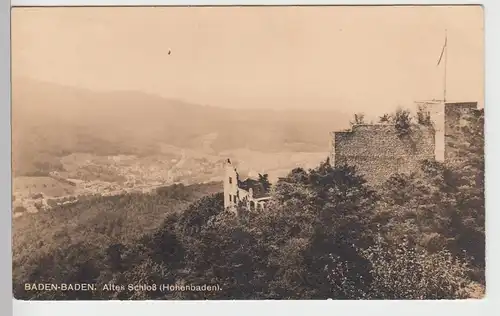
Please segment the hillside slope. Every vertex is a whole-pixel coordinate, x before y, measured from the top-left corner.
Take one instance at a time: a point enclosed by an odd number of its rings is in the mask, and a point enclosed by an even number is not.
[[[32,216],[19,217],[13,220],[12,242],[13,260],[13,278],[18,281],[29,277],[36,273],[34,267],[40,265],[40,260],[46,256],[62,250],[83,245],[88,249],[97,251],[92,256],[97,257],[111,245],[116,244],[128,244],[136,242],[139,237],[154,231],[162,224],[166,216],[173,213],[181,212],[191,203],[207,195],[222,191],[222,182],[187,186],[177,185],[165,187],[153,194],[125,194],[117,196],[105,197],[98,196],[85,198],[75,204],[60,206],[45,212],[40,212]]]

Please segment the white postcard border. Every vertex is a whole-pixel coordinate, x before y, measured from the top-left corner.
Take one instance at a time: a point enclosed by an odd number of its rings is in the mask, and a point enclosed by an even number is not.
[[[200,302],[172,301],[147,301],[121,302],[117,301],[67,302],[41,302],[12,300],[11,242],[11,141],[10,110],[10,7],[8,1],[1,1],[0,20],[0,96],[2,100],[0,110],[0,142],[1,146],[0,157],[1,164],[0,175],[3,189],[0,194],[2,208],[0,225],[2,257],[1,255],[0,292],[1,296],[0,309],[3,315],[8,315],[12,309],[14,315],[24,316],[89,315],[151,315],[155,314],[188,315],[265,315],[273,313],[292,315],[326,314],[332,315],[354,314],[389,315],[493,315],[498,313],[494,308],[500,297],[500,259],[499,255],[500,227],[499,201],[500,196],[495,188],[500,187],[500,168],[496,162],[500,160],[500,131],[500,90],[498,86],[500,79],[500,47],[499,43],[500,25],[500,4],[499,0],[467,1],[414,1],[409,0],[396,2],[405,5],[428,4],[440,5],[463,4],[483,4],[485,9],[486,77],[485,86],[486,136],[485,156],[486,160],[486,178],[487,288],[486,298],[479,301],[275,301],[204,301]],[[392,5],[394,1],[346,1],[319,0],[309,2],[302,0],[242,1],[244,0],[180,1],[150,0],[146,1],[128,0],[109,0],[105,1],[91,0],[12,0],[12,6],[79,6],[144,5],[148,6],[171,5],[315,5],[361,5],[365,4]]]

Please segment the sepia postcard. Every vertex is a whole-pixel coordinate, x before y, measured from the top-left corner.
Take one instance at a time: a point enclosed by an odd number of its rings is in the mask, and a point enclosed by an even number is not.
[[[484,101],[484,35],[482,6],[343,6],[99,7],[18,7],[12,9],[12,234],[13,296],[19,300],[397,300],[482,299],[485,294]]]

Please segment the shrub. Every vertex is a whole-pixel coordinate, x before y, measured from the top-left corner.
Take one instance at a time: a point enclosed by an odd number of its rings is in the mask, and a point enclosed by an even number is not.
[[[411,125],[411,121],[412,121],[410,113],[408,110],[399,109],[395,112],[394,117],[394,121],[395,127],[398,132],[400,136],[408,135],[410,132]]]
[[[351,273],[352,262],[343,261],[338,257],[332,256],[332,260],[328,267],[330,273],[328,278],[334,287],[339,288],[352,299],[463,299],[471,296],[471,288],[478,287],[467,277],[471,270],[467,262],[462,261],[452,256],[450,252],[444,250],[434,253],[430,253],[423,249],[413,246],[407,241],[396,245],[387,243],[379,239],[374,246],[359,250],[360,254],[370,262],[371,266],[369,270],[370,278]]]
[[[369,291],[369,297],[376,299],[456,299],[467,298],[466,289],[471,282],[468,277],[470,270],[469,264],[453,257],[449,251],[444,250],[434,253],[430,253],[423,249],[412,246],[406,241],[398,245],[388,245],[378,240],[376,245],[361,252],[372,264],[371,272],[373,279]]]
[[[428,126],[432,126],[432,122],[431,118],[430,113],[426,107],[422,105],[419,105],[417,109],[417,122],[421,125]]]

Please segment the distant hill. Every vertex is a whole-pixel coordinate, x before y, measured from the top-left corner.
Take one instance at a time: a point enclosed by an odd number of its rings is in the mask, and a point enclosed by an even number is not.
[[[14,172],[19,175],[47,169],[52,170],[60,168],[57,157],[75,152],[88,152],[98,155],[128,154],[149,155],[159,153],[161,143],[186,148],[209,150],[216,152],[237,148],[248,148],[264,152],[305,151],[311,152],[327,150],[330,131],[344,125],[349,120],[343,113],[331,112],[255,110],[237,110],[192,104],[181,101],[167,99],[141,92],[123,91],[99,92],[47,83],[24,78],[14,78],[12,92],[13,160]]]

